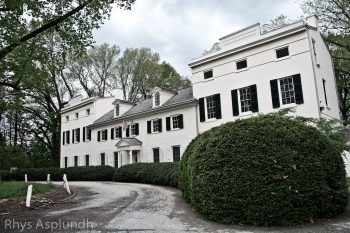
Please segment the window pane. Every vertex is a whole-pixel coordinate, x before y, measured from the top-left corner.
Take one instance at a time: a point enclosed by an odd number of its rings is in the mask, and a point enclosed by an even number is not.
[[[247,60],[244,60],[236,62],[236,64],[237,70],[242,69],[247,67]]]
[[[155,95],[155,106],[159,106],[160,104],[160,96],[159,92],[156,92]]]
[[[215,104],[213,96],[211,96],[206,98],[207,112],[207,118],[210,119],[217,117],[215,115]]]
[[[213,71],[211,70],[204,72],[204,79],[207,79],[213,77]]]
[[[246,87],[239,90],[240,94],[240,100],[241,108],[241,112],[247,112],[251,111],[251,92],[250,87]]]
[[[278,80],[280,81],[280,85],[282,102],[283,105],[288,104],[295,103],[295,95],[293,79],[292,77],[288,77],[286,78]]]
[[[179,127],[179,116],[173,116],[172,119],[172,124],[173,128],[172,126],[173,129],[178,129]]]
[[[276,54],[277,58],[286,57],[284,56],[289,56],[289,51],[288,47],[287,47],[280,49],[276,50]]]
[[[154,120],[152,121],[153,127],[153,132],[158,132],[159,131],[159,127],[158,120]]]

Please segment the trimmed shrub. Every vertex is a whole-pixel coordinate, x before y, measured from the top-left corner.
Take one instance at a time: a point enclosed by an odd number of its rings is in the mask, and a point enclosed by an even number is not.
[[[9,180],[9,176],[10,172],[6,170],[0,170],[0,173],[1,181],[4,181]]]
[[[345,168],[340,152],[328,137],[320,132],[316,128],[288,118],[270,115],[265,115],[228,123],[210,130],[200,135],[192,141],[185,151],[181,162],[180,175],[180,185],[184,196],[197,210],[205,215],[210,219],[223,223],[257,225],[291,225],[309,222],[316,218],[329,218],[342,212],[347,207],[349,195],[346,182]]]
[[[14,180],[18,180],[22,181],[24,180],[24,176],[26,173],[28,177],[28,181],[47,181],[47,174],[50,174],[51,181],[62,181],[63,174],[67,174],[68,181],[113,181],[114,168],[107,166],[87,166],[85,167],[79,167],[57,168],[38,168],[18,169],[10,173],[10,178]]]
[[[115,170],[114,181],[123,182],[129,182],[140,183],[153,184],[167,186],[178,187],[178,178],[179,168],[180,164],[176,162],[177,163],[137,163],[133,164],[125,165]]]

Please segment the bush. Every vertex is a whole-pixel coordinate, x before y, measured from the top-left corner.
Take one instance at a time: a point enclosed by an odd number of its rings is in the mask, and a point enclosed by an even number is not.
[[[176,187],[178,186],[179,163],[137,163],[133,164],[125,165],[115,170],[114,181],[123,182],[130,182],[152,184]]]
[[[68,181],[113,181],[114,168],[107,166],[88,166],[86,167],[79,167],[57,168],[38,168],[18,169],[10,173],[10,178],[14,180],[18,180],[23,181],[24,179],[24,175],[27,174],[28,180],[31,181],[47,181],[47,174],[49,174],[52,181],[63,181],[63,174],[66,174]]]
[[[4,181],[9,180],[9,176],[10,172],[6,170],[0,170],[0,173],[1,181]]]
[[[338,214],[346,208],[349,196],[346,182],[345,169],[340,150],[332,142],[329,138],[315,128],[285,117],[265,115],[228,123],[205,132],[192,141],[184,153],[180,170],[180,184],[184,197],[200,212],[206,215],[209,219],[225,223],[257,225],[291,225],[309,222],[316,218],[327,218]]]

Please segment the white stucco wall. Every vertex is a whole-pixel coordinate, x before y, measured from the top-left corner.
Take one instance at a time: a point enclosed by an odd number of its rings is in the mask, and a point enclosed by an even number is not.
[[[199,129],[201,133],[215,126],[234,120],[238,118],[233,116],[232,109],[231,90],[240,88],[255,84],[257,85],[257,90],[259,106],[259,113],[268,113],[277,111],[285,107],[283,105],[278,109],[273,109],[270,84],[270,80],[276,79],[300,73],[303,90],[304,104],[298,105],[293,105],[297,108],[295,114],[308,117],[319,117],[319,109],[317,103],[317,97],[309,45],[307,32],[302,32],[286,38],[257,47],[202,65],[193,68],[193,91],[196,98],[204,97],[219,93],[221,97],[221,103],[222,119],[199,123]],[[275,49],[288,45],[290,56],[280,59],[276,59]],[[248,68],[241,71],[236,71],[236,61],[246,57],[248,65]],[[209,69],[213,69],[213,78],[208,80],[204,80],[203,75],[203,71]],[[250,116],[245,115],[243,117]]]
[[[153,148],[160,148],[160,162],[173,162],[173,155],[172,146],[180,146],[180,152],[181,156],[185,149],[192,139],[196,137],[197,133],[196,122],[196,111],[194,106],[189,106],[184,108],[175,109],[165,112],[153,114],[155,115],[141,117],[133,120],[133,123],[139,123],[139,135],[135,137],[142,142],[142,149],[139,156],[139,162],[153,162]],[[114,166],[114,154],[117,150],[116,144],[118,143],[119,139],[115,139],[111,140],[110,132],[112,127],[122,126],[123,122],[120,122],[116,124],[111,124],[92,129],[91,138],[91,142],[82,142],[72,145],[62,146],[64,152],[61,154],[61,167],[64,167],[64,157],[68,156],[68,166],[74,166],[74,156],[79,156],[79,166],[85,166],[85,155],[90,155],[90,165],[92,166],[101,165],[100,154],[105,152],[106,160],[106,165]],[[184,128],[182,129],[170,131],[166,131],[166,117],[178,114],[183,114]],[[157,118],[162,118],[162,132],[149,134],[147,132],[147,121]],[[97,131],[107,129],[108,133],[108,140],[97,142]],[[119,156],[119,164],[129,164],[129,158],[127,154],[123,154],[122,159]],[[127,135],[123,130],[123,138]],[[126,123],[131,124],[130,120]],[[110,110],[112,105],[110,105],[109,110]]]

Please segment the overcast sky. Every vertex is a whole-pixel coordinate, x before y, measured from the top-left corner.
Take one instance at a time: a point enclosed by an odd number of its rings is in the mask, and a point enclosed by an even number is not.
[[[119,45],[122,50],[128,47],[148,47],[160,54],[161,59],[166,61],[173,65],[181,75],[190,76],[191,73],[188,65],[192,59],[200,56],[204,50],[208,50],[221,37],[244,27],[260,22],[261,24],[268,23],[272,19],[281,14],[285,15],[294,20],[303,14],[296,0],[137,0],[130,11],[126,11],[115,8],[112,12],[111,18],[99,29],[94,32],[94,39],[99,44],[106,43]]]

